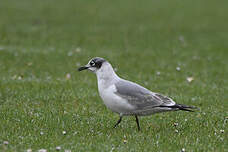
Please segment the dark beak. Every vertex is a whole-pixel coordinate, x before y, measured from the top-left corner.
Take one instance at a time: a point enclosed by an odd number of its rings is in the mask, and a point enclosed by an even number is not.
[[[85,66],[81,66],[83,67],[78,68],[78,71],[80,71],[88,69],[90,67]]]

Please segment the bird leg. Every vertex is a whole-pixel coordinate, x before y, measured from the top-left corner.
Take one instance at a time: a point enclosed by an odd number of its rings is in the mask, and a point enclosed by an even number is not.
[[[113,128],[116,128],[119,123],[121,122],[122,118],[122,116],[120,116],[119,120],[117,122],[114,126]]]
[[[137,126],[138,127],[138,131],[140,131],[140,127],[139,122],[137,115],[135,115]]]

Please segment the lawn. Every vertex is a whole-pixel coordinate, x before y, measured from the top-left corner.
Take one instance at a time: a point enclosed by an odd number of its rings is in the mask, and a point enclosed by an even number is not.
[[[117,0],[113,1],[91,0],[69,0],[65,1],[57,0],[1,0],[0,5],[0,151],[18,152],[30,149],[34,151],[45,149],[49,151],[56,151],[56,146],[62,149],[59,151],[141,151],[168,152],[172,151],[201,152],[228,152],[228,147],[228,4],[227,0],[214,1],[200,0],[195,1],[179,0],[168,1],[150,0],[141,1],[137,0]],[[88,71],[80,72],[76,70],[79,66],[87,63],[89,59],[96,56],[102,57],[111,62],[121,77],[138,83],[155,92],[159,92],[172,98],[178,103],[197,106],[199,109],[192,113],[182,111],[158,114],[139,118],[142,131],[138,132],[134,117],[125,117],[118,128],[112,129],[119,117],[106,108],[98,94],[96,76]],[[194,79],[192,82],[186,81],[189,77]]]

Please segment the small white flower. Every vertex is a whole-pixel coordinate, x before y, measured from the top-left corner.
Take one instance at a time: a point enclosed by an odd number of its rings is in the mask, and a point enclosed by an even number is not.
[[[18,76],[18,80],[21,80],[22,78],[22,76]]]
[[[47,150],[45,149],[39,149],[38,152],[47,152]]]
[[[179,71],[182,69],[180,67],[176,67],[176,70]]]
[[[176,122],[175,121],[174,126],[178,126],[178,123]]]
[[[220,130],[220,133],[224,133],[224,130]]]
[[[71,77],[71,74],[69,73],[66,74],[66,78],[68,81]]]
[[[190,99],[193,101],[195,101],[197,99],[194,97]]]
[[[45,133],[41,131],[40,134],[41,135],[43,135]]]
[[[189,83],[193,81],[195,79],[192,77],[187,77],[186,79]]]
[[[5,145],[8,145],[10,143],[7,141],[3,141],[4,146]]]
[[[158,75],[162,74],[158,71],[155,73]]]
[[[81,52],[81,48],[79,47],[77,48],[76,49],[75,51],[78,53]]]
[[[176,128],[175,131],[177,134],[179,132]]]
[[[114,147],[112,147],[110,151],[111,152],[116,148]]]
[[[58,146],[56,148],[57,151],[61,150],[61,148],[62,147]]]
[[[182,147],[181,152],[185,152],[185,148],[183,148]]]
[[[123,141],[125,145],[127,142],[127,140],[125,139]]]
[[[66,135],[67,132],[66,131],[62,131],[62,134],[65,135]]]
[[[27,149],[26,152],[32,152],[32,149]]]
[[[79,133],[77,131],[72,134],[75,135]]]

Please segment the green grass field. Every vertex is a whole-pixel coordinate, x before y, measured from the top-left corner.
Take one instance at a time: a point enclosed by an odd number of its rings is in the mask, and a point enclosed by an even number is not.
[[[179,152],[184,148],[186,152],[228,152],[228,4],[227,0],[214,1],[200,0],[194,1],[180,0],[164,1],[154,0],[150,1],[128,0],[103,1],[99,0],[69,0],[65,1],[57,0],[1,0],[0,5],[0,151],[20,151],[46,149],[50,151],[56,151],[56,147],[60,146],[62,151],[68,150],[75,151],[130,151]],[[177,112],[163,113],[145,117],[140,117],[141,132],[138,132],[134,117],[124,117],[123,122],[115,129],[111,128],[120,117],[106,108],[99,96],[97,88],[96,76],[89,72],[77,72],[77,67],[86,63],[94,56],[103,57],[112,63],[121,77],[138,83],[155,92],[170,96],[178,103],[196,106],[200,109],[193,113],[181,111]],[[194,77],[193,81],[189,83],[185,78]],[[180,66],[180,71],[175,69]]]

